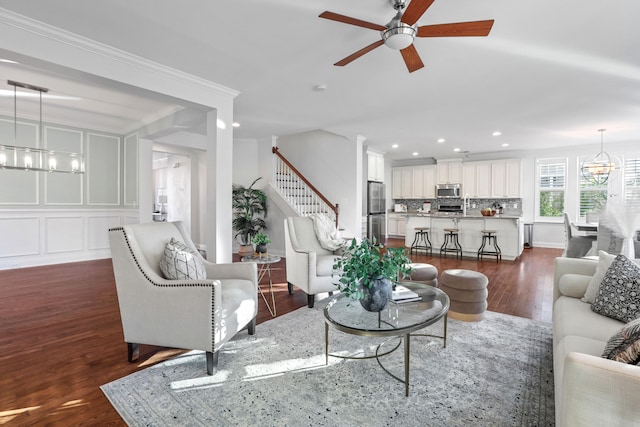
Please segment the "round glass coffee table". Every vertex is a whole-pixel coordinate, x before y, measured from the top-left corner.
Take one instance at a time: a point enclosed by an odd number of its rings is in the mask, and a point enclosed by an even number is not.
[[[425,284],[409,282],[398,282],[415,292],[423,299],[419,301],[398,303],[391,302],[383,311],[377,313],[365,311],[359,301],[348,298],[343,294],[336,296],[327,306],[324,310],[325,320],[325,361],[328,366],[329,356],[350,359],[368,359],[375,358],[384,371],[392,377],[405,384],[405,395],[409,396],[410,360],[410,342],[412,336],[429,336],[443,339],[444,347],[446,347],[447,327],[447,315],[449,308],[449,298],[444,292],[437,288]],[[397,345],[389,350],[382,352],[382,348],[388,340],[378,345],[374,355],[353,357],[329,353],[329,327],[353,335],[375,337],[399,337]],[[381,363],[380,358],[397,350],[404,340],[404,379],[393,374]],[[414,333],[443,319],[443,335],[434,335]]]

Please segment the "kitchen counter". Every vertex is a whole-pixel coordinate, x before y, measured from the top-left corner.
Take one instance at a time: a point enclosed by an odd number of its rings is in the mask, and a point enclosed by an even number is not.
[[[444,218],[455,218],[462,219],[460,218],[471,219],[521,219],[522,216],[510,214],[497,214],[493,216],[483,216],[479,211],[469,212],[465,215],[461,213],[437,212],[426,213],[417,211],[399,212],[392,212],[389,213],[397,217],[421,217]]]
[[[434,248],[433,253],[439,255],[439,249],[443,242],[445,228],[459,228],[459,241],[463,250],[463,256],[476,258],[478,249],[481,245],[482,235],[481,230],[489,229],[497,231],[497,240],[502,252],[502,259],[507,260],[514,260],[522,253],[524,236],[522,216],[506,214],[483,217],[478,210],[465,214],[459,213],[446,213],[442,212],[424,213],[416,211],[391,213],[398,221],[402,217],[405,221],[405,246],[410,248],[414,240],[416,227],[428,227],[430,238]]]

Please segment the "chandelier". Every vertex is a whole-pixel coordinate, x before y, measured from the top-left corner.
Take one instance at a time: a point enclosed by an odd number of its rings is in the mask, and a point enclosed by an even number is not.
[[[594,156],[589,157],[582,163],[581,170],[582,176],[590,183],[596,185],[603,185],[608,182],[609,178],[614,171],[619,168],[615,158],[603,150],[603,135],[606,129],[598,129],[601,135],[601,149],[599,153]]]
[[[40,112],[40,141],[43,141],[42,108],[42,94],[48,92],[49,89],[33,85],[9,80],[6,82],[14,88],[14,145],[0,145],[0,169],[31,171],[36,171],[57,172],[79,174],[84,173],[84,162],[83,155],[79,153],[18,146],[17,143],[17,87],[39,92]]]

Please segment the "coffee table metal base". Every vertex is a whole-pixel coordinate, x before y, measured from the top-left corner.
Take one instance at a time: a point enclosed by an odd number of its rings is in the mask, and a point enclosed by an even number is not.
[[[366,356],[347,356],[329,353],[329,323],[325,323],[325,362],[328,366],[330,356],[338,358],[360,360],[375,358],[382,369],[389,375],[405,385],[405,396],[409,396],[410,374],[410,349],[411,337],[431,337],[443,339],[443,347],[446,348],[447,332],[447,315],[445,314],[443,321],[443,336],[438,335],[415,333],[409,333],[393,337],[384,341],[377,346],[374,355]],[[390,354],[399,348],[404,339],[404,379],[403,379],[389,371],[382,363],[380,358]],[[384,345],[395,339],[399,340],[393,348],[382,353],[380,351]],[[349,333],[346,329],[341,331]],[[354,335],[362,335],[359,332]]]

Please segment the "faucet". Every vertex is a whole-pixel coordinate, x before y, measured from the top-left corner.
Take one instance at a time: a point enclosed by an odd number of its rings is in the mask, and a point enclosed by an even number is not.
[[[469,204],[469,200],[470,196],[468,192],[464,195],[463,202],[463,216],[466,216],[467,210],[467,205]]]

